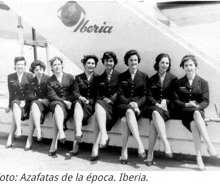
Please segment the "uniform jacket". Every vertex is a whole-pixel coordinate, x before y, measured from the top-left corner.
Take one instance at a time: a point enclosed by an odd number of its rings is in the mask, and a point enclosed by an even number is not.
[[[74,78],[71,74],[65,73],[63,73],[63,77],[61,83],[58,81],[55,75],[53,75],[49,78],[47,83],[48,85],[48,97],[50,101],[62,101],[66,100],[68,101],[72,101],[74,100],[73,91],[74,82]]]
[[[116,71],[116,70],[112,70],[114,71],[112,72],[110,82],[107,77],[106,71],[104,72],[103,73],[99,78],[98,97],[98,99],[108,98],[113,102],[115,102],[117,96],[118,86],[118,78],[119,72]]]
[[[47,82],[50,77],[47,75],[43,74],[42,78],[40,82],[40,84],[38,84],[38,80],[37,77],[35,77],[31,80],[30,84],[30,88],[29,93],[27,97],[27,101],[31,101],[41,99],[48,98],[48,91]]]
[[[196,74],[191,87],[186,76],[176,81],[175,88],[175,103],[179,108],[183,108],[185,107],[185,103],[187,103],[191,100],[192,101],[197,101],[195,102],[199,105],[199,109],[205,109],[209,104],[209,91],[208,82],[197,75]]]
[[[139,108],[143,106],[145,104],[146,98],[149,92],[148,87],[148,75],[138,70],[137,71],[134,80],[132,81],[131,75],[128,69],[127,71],[126,71],[118,76],[119,85],[118,96],[119,104],[128,104],[131,102],[137,102]]]
[[[169,73],[166,73],[163,83],[163,86],[161,85],[160,80],[159,74],[157,73],[150,78],[149,81],[149,88],[151,96],[149,98],[149,105],[154,105],[157,103],[162,103],[160,102],[164,99],[167,99],[167,103],[168,102],[173,99],[174,99],[174,85],[177,79],[177,77],[172,74],[168,72]]]
[[[99,77],[96,73],[94,73],[89,82],[87,79],[87,77],[85,73],[83,73],[78,75],[77,75],[75,79],[74,90],[74,98],[77,99],[81,96],[82,96],[89,100],[89,103],[93,105],[95,104],[95,99],[96,101],[98,91]]]
[[[26,97],[29,92],[29,86],[30,82],[33,77],[33,74],[25,72],[24,73],[20,84],[18,78],[17,73],[15,73],[8,75],[8,80],[9,98],[9,107],[11,107],[11,102],[16,99],[19,100],[25,100]]]

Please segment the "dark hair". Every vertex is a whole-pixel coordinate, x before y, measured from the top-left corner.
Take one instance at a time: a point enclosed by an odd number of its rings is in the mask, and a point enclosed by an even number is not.
[[[102,60],[101,58],[103,65],[105,60],[106,59],[110,59],[111,57],[114,61],[114,66],[117,65],[118,61],[116,56],[114,52],[108,51],[109,52],[105,52],[103,55]]]
[[[46,66],[42,61],[38,60],[34,61],[31,63],[29,71],[33,73],[34,73],[35,68],[38,66],[41,66],[39,67],[43,68],[44,72],[46,67]]]
[[[194,55],[188,54],[190,55],[185,55],[182,59],[180,65],[180,67],[184,68],[184,63],[188,61],[188,60],[192,60],[197,68],[198,64],[198,63]]]
[[[24,57],[22,56],[18,56],[20,57],[15,57],[14,61],[14,65],[16,65],[16,63],[20,61],[24,61],[25,66],[26,65],[26,61]]]
[[[157,72],[159,69],[159,64],[162,58],[168,58],[169,62],[169,66],[167,70],[167,72],[169,72],[171,68],[171,59],[169,55],[164,53],[161,53],[156,57],[155,61],[157,62],[154,64],[154,68]]]
[[[83,63],[84,66],[89,59],[93,59],[95,62],[95,66],[97,66],[98,61],[98,57],[94,55],[86,55],[82,57],[84,58],[80,61]]]
[[[125,64],[128,66],[128,60],[132,55],[136,55],[138,58],[138,63],[140,63],[141,59],[139,53],[135,50],[131,50],[127,52],[124,57]]]

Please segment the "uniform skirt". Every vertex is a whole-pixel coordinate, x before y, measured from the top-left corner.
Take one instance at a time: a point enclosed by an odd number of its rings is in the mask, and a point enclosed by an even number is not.
[[[127,110],[130,109],[133,111],[137,119],[140,119],[142,117],[139,115],[138,114],[134,109],[133,107],[127,104],[120,104],[117,109],[118,109],[119,117],[121,118],[125,116]],[[142,111],[142,109],[139,110]]]
[[[64,126],[64,130],[68,130],[67,129],[66,123],[68,120],[72,115],[71,109],[68,109],[66,105],[67,104],[62,103],[64,102],[58,101],[55,101],[51,102],[49,106],[50,110],[52,113],[53,115],[54,113],[54,112],[56,105],[59,105],[61,108],[64,114],[64,120],[63,122]]]
[[[86,104],[86,103],[80,100],[77,100],[73,102],[73,107],[72,105],[73,109],[72,111],[74,114],[75,105],[77,102],[81,105],[83,112],[83,117],[82,126],[84,126],[88,125],[88,120],[90,116],[94,114],[94,106],[90,104]]]
[[[157,111],[163,119],[165,121],[166,121],[170,119],[170,116],[169,111],[165,111],[154,105],[155,106],[151,106],[145,109],[143,115],[143,116],[150,119],[151,121],[152,119],[152,115],[153,111]]]
[[[205,119],[205,115],[204,110],[195,108],[193,107],[186,107],[188,108],[183,108],[179,113],[180,117],[182,121],[182,123],[190,132],[191,130],[190,123],[194,120],[193,116],[195,111],[197,111],[195,110],[199,111],[203,119]]]
[[[50,109],[49,110],[49,106],[47,106],[41,102],[37,100],[35,100],[31,102],[31,107],[33,103],[37,104],[38,107],[40,111],[41,115],[41,120],[40,124],[43,124],[45,119],[46,114],[48,113]]]
[[[109,104],[102,100],[97,100],[97,103],[102,106],[106,113],[107,122],[106,123],[106,130],[109,131],[110,131],[116,122],[119,117],[117,111],[117,107],[113,104]]]
[[[21,101],[16,99],[14,100],[13,100],[11,104],[12,110],[13,112],[13,105],[14,103],[18,105],[19,106],[21,110],[21,120],[23,121],[27,119],[29,119],[29,109],[28,111],[29,107],[28,109],[27,106],[29,104],[25,104],[25,107],[20,107],[21,102]]]

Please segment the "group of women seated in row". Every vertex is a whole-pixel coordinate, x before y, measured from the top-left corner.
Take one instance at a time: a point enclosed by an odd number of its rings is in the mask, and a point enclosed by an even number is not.
[[[14,137],[20,137],[22,133],[21,126],[21,120],[29,119],[29,132],[25,148],[26,151],[32,148],[32,136],[36,127],[37,139],[39,142],[42,138],[40,125],[43,124],[46,115],[50,110],[53,115],[53,138],[49,152],[49,156],[56,155],[58,139],[63,144],[66,140],[65,135],[66,123],[71,116],[74,121],[74,134],[73,149],[69,152],[73,156],[79,154],[79,145],[83,137],[82,126],[88,125],[88,119],[93,113],[95,117],[94,126],[94,140],[91,157],[91,161],[95,161],[99,159],[99,148],[105,148],[108,144],[110,140],[107,131],[111,130],[118,118],[121,118],[122,146],[120,161],[123,165],[128,163],[128,138],[132,134],[138,145],[138,156],[143,159],[146,165],[150,166],[154,164],[154,148],[158,134],[163,140],[165,156],[169,158],[173,157],[172,149],[167,139],[165,125],[167,120],[171,118],[176,118],[181,119],[183,124],[188,130],[192,132],[196,153],[197,164],[200,170],[205,170],[201,153],[201,137],[204,139],[210,156],[217,159],[219,155],[210,140],[204,120],[204,110],[209,104],[209,90],[207,81],[197,75],[196,70],[198,64],[196,58],[192,55],[188,55],[184,56],[180,64],[187,75],[179,79],[170,73],[171,65],[171,60],[168,54],[160,54],[156,57],[156,61],[154,67],[156,74],[149,78],[147,74],[142,72],[138,69],[138,64],[142,61],[139,53],[135,50],[129,50],[124,57],[124,61],[128,68],[126,71],[120,74],[115,68],[118,62],[116,55],[112,52],[105,52],[101,60],[105,67],[105,71],[99,76],[94,71],[98,62],[98,58],[94,55],[86,55],[82,60],[85,72],[79,75],[74,78],[73,75],[63,72],[63,61],[60,57],[55,57],[50,60],[50,65],[54,75],[50,77],[44,74],[45,68],[45,64],[38,60],[33,62],[30,67],[30,70],[33,74],[25,72],[26,61],[24,57],[16,57],[14,61],[14,65],[16,72],[8,76],[9,99],[9,107],[6,111],[12,110],[13,114],[11,131],[7,139],[6,148],[13,146]],[[150,118],[150,129],[144,131],[149,131],[149,143],[147,156],[139,132],[138,125],[138,121],[141,117]]]

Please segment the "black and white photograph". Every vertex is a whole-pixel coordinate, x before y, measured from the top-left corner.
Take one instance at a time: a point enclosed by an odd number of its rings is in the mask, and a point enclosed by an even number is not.
[[[55,0],[6,0],[0,2],[0,114],[0,182],[5,183],[53,182],[62,183],[157,183],[206,183],[215,180],[220,170],[220,35],[220,1],[126,0],[79,0],[75,1]]]

